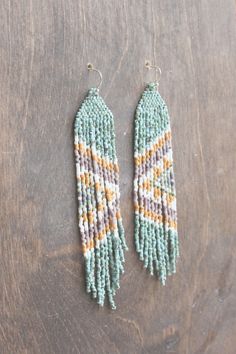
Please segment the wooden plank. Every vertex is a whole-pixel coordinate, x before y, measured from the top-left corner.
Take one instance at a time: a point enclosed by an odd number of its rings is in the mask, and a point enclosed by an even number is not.
[[[235,216],[236,174],[235,105],[236,79],[235,75],[236,45],[235,2],[231,0],[206,1],[202,0],[131,1],[53,0],[10,1],[2,0],[0,5],[1,27],[0,35],[1,55],[0,75],[1,153],[0,206],[1,226],[1,293],[0,352],[4,354],[61,353],[146,353],[235,354],[236,300],[235,271],[236,225]],[[98,309],[85,293],[82,258],[77,225],[72,125],[75,113],[88,88],[97,84],[97,76],[87,73],[86,66],[89,60],[101,70],[104,78],[101,93],[115,116],[117,150],[120,166],[121,203],[129,251],[126,255],[126,271],[116,298],[119,309],[113,312],[106,308]],[[167,103],[171,114],[178,201],[180,244],[181,258],[176,275],[163,287],[143,270],[134,249],[133,238],[132,182],[133,176],[132,143],[134,110],[146,82],[152,80],[154,73],[144,71],[145,59],[153,60],[163,69],[160,91]]]

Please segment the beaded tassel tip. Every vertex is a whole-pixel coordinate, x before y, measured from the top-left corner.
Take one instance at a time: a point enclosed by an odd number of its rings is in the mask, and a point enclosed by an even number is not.
[[[127,247],[125,242],[124,233],[120,211],[119,194],[118,175],[119,170],[116,156],[115,145],[114,123],[112,114],[99,94],[98,88],[90,88],[88,94],[76,115],[74,127],[74,144],[76,164],[77,189],[78,199],[78,216],[79,228],[82,241],[82,248],[85,259],[85,266],[86,286],[87,292],[92,294],[92,297],[97,299],[97,304],[103,306],[106,297],[114,310],[115,308],[114,296],[119,286],[120,273],[123,273],[124,251]]]
[[[157,90],[157,83],[149,83],[144,91],[137,107],[135,117],[134,156],[135,169],[134,184],[135,233],[135,245],[140,258],[144,263],[144,267],[148,269],[152,275],[156,274],[164,286],[167,276],[176,272],[176,261],[179,255],[179,251],[177,227],[176,200],[175,184],[174,179],[172,153],[170,121],[168,111],[165,103]]]

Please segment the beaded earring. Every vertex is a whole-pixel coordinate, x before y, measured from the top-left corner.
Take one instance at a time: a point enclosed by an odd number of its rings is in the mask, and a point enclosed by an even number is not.
[[[166,104],[158,92],[158,73],[160,77],[161,72],[160,68],[152,65],[146,61],[146,69],[154,68],[156,71],[156,82],[148,84],[143,93],[136,109],[134,125],[135,125],[134,138],[134,162],[135,166],[134,185],[135,234],[135,244],[140,260],[144,262],[144,267],[148,269],[151,274],[156,274],[162,285],[165,285],[166,276],[176,272],[176,262],[179,255],[179,250],[177,226],[176,199],[175,183],[174,178],[172,152],[170,120]]]
[[[124,252],[127,248],[125,240],[120,210],[119,171],[115,147],[115,136],[113,115],[106,105],[99,93],[99,88],[102,82],[102,76],[101,72],[93,67],[92,64],[88,64],[88,70],[96,71],[100,76],[100,85],[96,88],[91,88],[76,115],[74,126],[74,146],[76,165],[77,188],[78,200],[78,222],[82,243],[82,249],[85,259],[85,265],[86,287],[87,292],[92,294],[92,297],[97,299],[97,303],[103,307],[106,297],[112,309],[115,309],[114,295],[119,287],[120,274],[124,271],[123,265],[124,261]]]

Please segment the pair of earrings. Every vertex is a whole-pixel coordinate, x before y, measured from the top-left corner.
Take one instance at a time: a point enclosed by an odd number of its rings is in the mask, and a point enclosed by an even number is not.
[[[100,82],[98,88],[91,88],[76,115],[74,126],[74,147],[76,163],[76,168],[78,203],[78,220],[80,233],[82,241],[82,249],[85,259],[86,291],[97,299],[97,303],[102,306],[107,297],[111,308],[115,309],[114,295],[119,287],[120,276],[124,271],[124,252],[127,248],[120,210],[119,170],[115,146],[115,136],[113,115],[99,94],[99,88],[102,82],[101,72],[88,63],[88,70],[95,70],[100,76]],[[164,286],[167,276],[176,272],[176,261],[179,255],[176,206],[176,197],[173,167],[170,122],[168,111],[166,105],[158,91],[158,77],[155,82],[149,83],[143,93],[136,109],[134,125],[134,180],[133,184],[134,196],[135,230],[134,235],[135,245],[140,259],[151,274],[156,274],[160,281]],[[161,69],[146,62],[146,67],[156,69],[156,75],[161,74]]]

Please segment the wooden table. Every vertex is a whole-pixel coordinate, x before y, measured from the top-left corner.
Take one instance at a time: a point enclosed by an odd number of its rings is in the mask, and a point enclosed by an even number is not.
[[[0,102],[1,124],[0,151],[0,187],[1,253],[0,259],[1,289],[0,354],[67,354],[71,353],[92,354],[160,354],[164,353],[195,354],[234,354],[236,343],[236,284],[235,280],[236,222],[236,72],[236,44],[235,1],[231,0],[155,0],[94,1],[86,0],[2,0],[0,4]],[[101,93],[115,116],[117,150],[120,166],[121,205],[129,250],[126,254],[125,272],[116,299],[118,307],[117,311],[97,307],[85,292],[83,260],[77,222],[76,191],[73,146],[73,122],[75,114],[89,87],[98,85],[98,76],[87,72],[87,62],[91,62],[101,70],[104,78]],[[146,82],[154,79],[155,72],[145,70],[144,63],[147,58],[162,68],[160,91],[167,103],[171,114],[177,191],[181,258],[178,264],[177,274],[163,287],[143,269],[134,248],[133,235],[132,184],[133,175],[132,138],[135,107]]]

